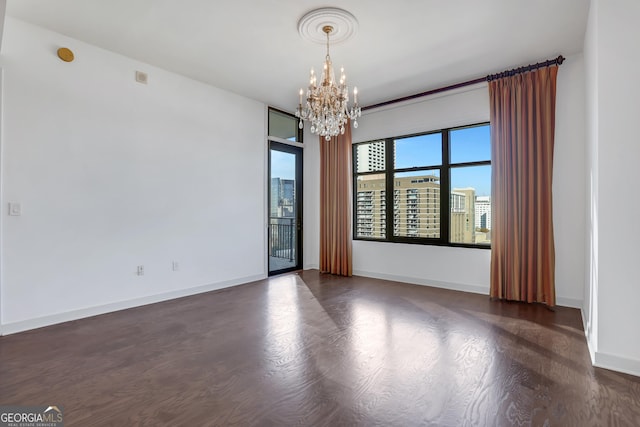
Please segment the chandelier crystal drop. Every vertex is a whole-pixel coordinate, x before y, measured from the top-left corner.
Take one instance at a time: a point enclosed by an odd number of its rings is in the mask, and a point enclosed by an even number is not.
[[[348,107],[349,94],[343,67],[340,73],[340,80],[336,84],[335,75],[329,53],[329,36],[333,29],[329,24],[322,28],[327,37],[327,51],[320,84],[317,84],[317,77],[312,67],[310,74],[309,83],[305,99],[303,88],[299,93],[299,104],[295,115],[300,119],[298,128],[303,129],[303,121],[308,120],[311,124],[310,129],[312,133],[322,136],[328,141],[334,136],[344,133],[348,118],[352,120],[354,128],[358,127],[357,118],[361,116],[361,110],[357,98],[357,87],[353,89],[354,101],[352,107]]]

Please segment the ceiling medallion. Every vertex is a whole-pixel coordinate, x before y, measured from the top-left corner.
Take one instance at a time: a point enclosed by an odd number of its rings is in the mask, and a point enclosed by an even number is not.
[[[341,71],[340,79],[337,83],[329,52],[330,34],[337,42],[343,42],[354,36],[357,30],[357,20],[349,12],[335,8],[325,8],[312,11],[303,16],[298,23],[298,31],[303,38],[315,42],[326,41],[326,55],[319,85],[313,67],[310,72],[309,83],[306,93],[301,88],[299,94],[299,104],[295,115],[300,119],[298,128],[303,129],[303,121],[308,120],[311,124],[311,132],[324,137],[327,141],[332,137],[344,133],[348,118],[352,120],[354,128],[358,127],[357,118],[361,116],[361,109],[357,101],[357,87],[353,91],[354,101],[352,106],[348,107],[349,97],[349,92],[343,67]],[[320,33],[325,37],[320,39]]]

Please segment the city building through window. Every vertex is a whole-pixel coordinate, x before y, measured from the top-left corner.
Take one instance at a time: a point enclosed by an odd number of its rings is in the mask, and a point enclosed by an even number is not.
[[[476,247],[490,247],[491,237],[491,156],[489,123],[475,125],[354,144],[354,239]]]

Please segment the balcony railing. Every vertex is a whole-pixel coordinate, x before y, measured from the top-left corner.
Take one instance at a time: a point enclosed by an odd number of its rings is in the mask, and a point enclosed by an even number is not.
[[[270,244],[269,252],[271,257],[287,259],[292,262],[295,258],[296,234],[296,226],[297,226],[295,218],[289,217],[270,217],[270,222],[269,226],[270,238],[269,240]]]

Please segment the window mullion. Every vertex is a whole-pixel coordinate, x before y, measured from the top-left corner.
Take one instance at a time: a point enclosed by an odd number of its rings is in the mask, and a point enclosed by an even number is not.
[[[386,211],[385,232],[386,240],[391,241],[395,240],[394,231],[395,218],[394,215],[394,178],[395,158],[394,154],[395,150],[395,141],[392,139],[385,139],[385,165],[386,187],[385,199],[386,201]]]
[[[450,232],[450,194],[451,190],[450,185],[450,168],[449,145],[449,129],[447,129],[442,131],[442,166],[440,174],[440,239],[444,242],[449,242]]]

